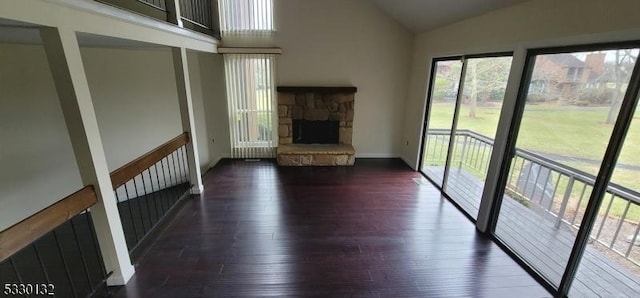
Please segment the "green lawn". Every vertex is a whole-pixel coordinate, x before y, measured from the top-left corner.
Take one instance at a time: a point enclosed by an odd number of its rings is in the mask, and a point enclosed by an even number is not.
[[[586,107],[543,105],[527,105],[516,147],[534,151],[601,160],[608,144],[613,126],[605,123],[608,107]],[[458,129],[469,129],[492,138],[494,138],[500,111],[500,107],[477,107],[476,118],[468,117],[469,107],[463,105],[460,112]],[[640,166],[640,137],[640,120],[634,120],[630,129],[624,149],[619,159],[621,163]],[[436,103],[433,107],[430,117],[430,128],[450,128],[453,111],[452,104],[446,103]],[[640,118],[640,113],[636,112],[636,118]],[[585,172],[592,169],[585,168]]]
[[[534,105],[530,104],[526,106],[517,142],[517,147],[537,152],[589,159],[598,161],[602,159],[614,125],[604,123],[609,107],[584,107],[543,104]],[[500,112],[500,106],[486,107],[477,107],[475,118],[469,117],[469,106],[462,105],[458,122],[458,129],[468,129],[489,137],[494,138]],[[633,166],[640,166],[640,113],[636,110],[636,116],[629,131],[621,154],[618,163]],[[453,112],[453,102],[435,103],[432,107],[429,122],[429,128],[437,128],[450,129]],[[640,172],[635,170],[616,168],[612,181],[632,189],[640,191]],[[574,161],[559,161],[569,166],[597,176],[598,164]],[[616,202],[612,208],[612,214],[620,215],[624,212],[625,204]],[[637,207],[628,214],[628,218],[640,219],[640,212]]]

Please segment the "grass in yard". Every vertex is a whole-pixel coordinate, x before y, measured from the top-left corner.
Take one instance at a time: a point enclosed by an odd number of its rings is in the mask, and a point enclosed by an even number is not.
[[[605,123],[608,107],[587,107],[544,105],[527,105],[521,125],[521,130],[518,137],[517,147],[533,151],[547,153],[591,159],[601,160],[607,147],[613,126]],[[470,107],[463,105],[460,112],[458,129],[469,129],[494,139],[501,107],[477,107],[476,118],[468,117]],[[640,134],[640,112],[637,111],[624,148],[618,161],[628,165],[640,166]],[[432,128],[450,129],[453,113],[453,103],[434,103],[428,124]]]
[[[610,107],[584,107],[543,104],[534,105],[530,104],[526,106],[517,141],[517,147],[535,152],[594,160],[596,163],[563,160],[559,159],[556,161],[597,176],[599,166],[596,162],[602,160],[614,125],[604,123]],[[476,107],[476,118],[469,117],[470,106],[462,105],[458,122],[458,129],[467,129],[494,139],[500,113],[500,106],[484,107]],[[622,151],[617,163],[629,166],[640,166],[640,112],[636,111],[636,115],[629,131]],[[433,104],[429,121],[429,128],[450,129],[454,110],[453,102],[441,102]],[[628,169],[617,167],[612,178],[613,182],[634,190],[640,191],[640,171],[633,169]],[[611,214],[619,216],[623,214],[626,203],[617,201],[612,205]],[[640,220],[640,213],[636,210],[628,213],[627,218],[635,220]],[[563,194],[566,187],[566,183],[560,183],[558,188]],[[578,190],[574,189],[572,197],[579,197]],[[577,199],[573,199],[572,203],[577,204]],[[587,205],[584,199],[583,204]]]

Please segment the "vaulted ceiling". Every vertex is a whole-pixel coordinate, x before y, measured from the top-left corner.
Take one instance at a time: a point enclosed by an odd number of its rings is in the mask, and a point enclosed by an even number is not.
[[[370,0],[388,13],[392,17],[411,31],[418,33],[427,31],[465,19],[483,14],[491,11],[523,2],[529,0]]]

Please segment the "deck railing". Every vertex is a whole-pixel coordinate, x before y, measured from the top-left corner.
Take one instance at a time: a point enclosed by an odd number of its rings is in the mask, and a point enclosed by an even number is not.
[[[10,227],[0,233],[0,278],[5,296],[25,297],[51,296],[62,297],[88,297],[109,295],[106,280],[111,273],[106,272],[93,224],[90,209],[97,201],[96,194],[92,186],[88,186]]]
[[[164,21],[195,31],[213,36],[220,39],[220,31],[218,17],[218,9],[216,0],[96,0],[96,1],[105,3],[163,21]],[[175,9],[179,6],[179,10]]]
[[[595,176],[561,163],[557,162],[537,153],[517,148],[507,180],[506,196],[519,201],[530,208],[539,210],[555,223],[556,228],[569,227],[574,231],[578,229],[596,178]],[[640,266],[640,193],[614,183],[609,183],[604,203],[598,214],[598,220],[589,237],[609,250],[635,264]],[[485,179],[493,147],[493,139],[469,130],[456,130],[451,167],[455,166],[470,172],[480,179]],[[444,166],[450,137],[450,130],[440,129],[429,129],[426,140],[426,150],[423,157],[426,165]]]
[[[188,160],[186,146],[189,142],[189,133],[184,133],[156,148],[116,170],[111,173],[111,178],[115,194],[118,201],[118,208],[128,248],[133,260],[137,258],[136,250],[146,237],[152,233],[181,200],[188,196],[190,187]]]

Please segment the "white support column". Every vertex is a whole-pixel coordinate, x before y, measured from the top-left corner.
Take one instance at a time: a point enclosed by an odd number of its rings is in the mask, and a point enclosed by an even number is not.
[[[82,180],[85,185],[94,185],[99,202],[91,208],[92,217],[107,271],[114,271],[108,281],[108,285],[123,285],[134,275],[134,268],[131,263],[118,211],[96,117],[76,35],[73,30],[61,28],[43,28],[40,32],[60,102]]]
[[[489,165],[484,189],[476,223],[476,228],[480,231],[485,232],[489,232],[489,226],[492,219],[491,214],[495,204],[498,190],[497,186],[501,171],[500,167],[509,154],[506,149],[509,132],[515,111],[518,94],[527,57],[527,50],[524,48],[518,48],[514,52],[508,81],[495,139]]]
[[[189,172],[192,186],[191,191],[192,194],[201,194],[204,189],[202,182],[201,173],[197,148],[197,141],[195,137],[195,127],[193,107],[189,74],[186,49],[184,48],[172,48],[173,61],[177,87],[179,104],[180,108],[183,131],[190,133],[190,141],[187,145]]]

